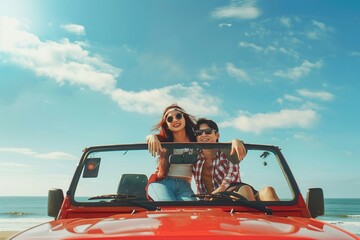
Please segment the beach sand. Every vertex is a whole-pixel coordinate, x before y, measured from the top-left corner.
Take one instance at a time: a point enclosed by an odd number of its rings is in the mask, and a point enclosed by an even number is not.
[[[6,240],[10,238],[12,236],[13,236],[17,233],[19,232],[13,231],[0,231],[0,240]]]

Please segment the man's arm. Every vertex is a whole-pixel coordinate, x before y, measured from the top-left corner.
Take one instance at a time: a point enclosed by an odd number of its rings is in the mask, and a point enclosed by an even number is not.
[[[233,164],[239,164],[239,162],[243,160],[243,159],[246,155],[247,152],[245,147],[242,141],[238,139],[234,139],[230,142],[232,143],[231,148],[231,150],[227,149],[220,149]],[[233,154],[236,152],[238,154]]]

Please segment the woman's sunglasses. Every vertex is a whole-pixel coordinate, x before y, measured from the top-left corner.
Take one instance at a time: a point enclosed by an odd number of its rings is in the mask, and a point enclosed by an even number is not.
[[[182,113],[177,113],[175,116],[176,119],[178,120],[182,119],[183,115]],[[167,122],[169,123],[173,122],[174,118],[175,117],[170,116],[167,118]]]
[[[200,130],[195,130],[194,132],[196,136],[201,136],[204,132],[206,135],[210,135],[213,131],[216,133],[216,130],[211,128],[206,128],[208,129]]]

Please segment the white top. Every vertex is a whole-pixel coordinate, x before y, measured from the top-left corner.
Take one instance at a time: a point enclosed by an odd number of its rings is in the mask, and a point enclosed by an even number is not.
[[[168,176],[179,177],[186,177],[191,178],[192,176],[192,164],[171,164],[169,169]]]

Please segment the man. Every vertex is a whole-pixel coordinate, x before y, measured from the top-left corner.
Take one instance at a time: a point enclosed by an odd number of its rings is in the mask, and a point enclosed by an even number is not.
[[[264,188],[258,192],[252,187],[249,185],[241,182],[240,175],[239,164],[235,163],[227,158],[228,155],[218,149],[201,149],[197,162],[193,166],[192,170],[198,193],[209,193],[213,194],[225,191],[233,191],[243,196],[250,201],[258,200],[267,201],[278,201],[279,199],[276,194],[275,190],[271,187]],[[220,136],[218,126],[214,121],[204,118],[200,118],[197,122],[197,129],[195,133],[198,142],[217,142]]]

